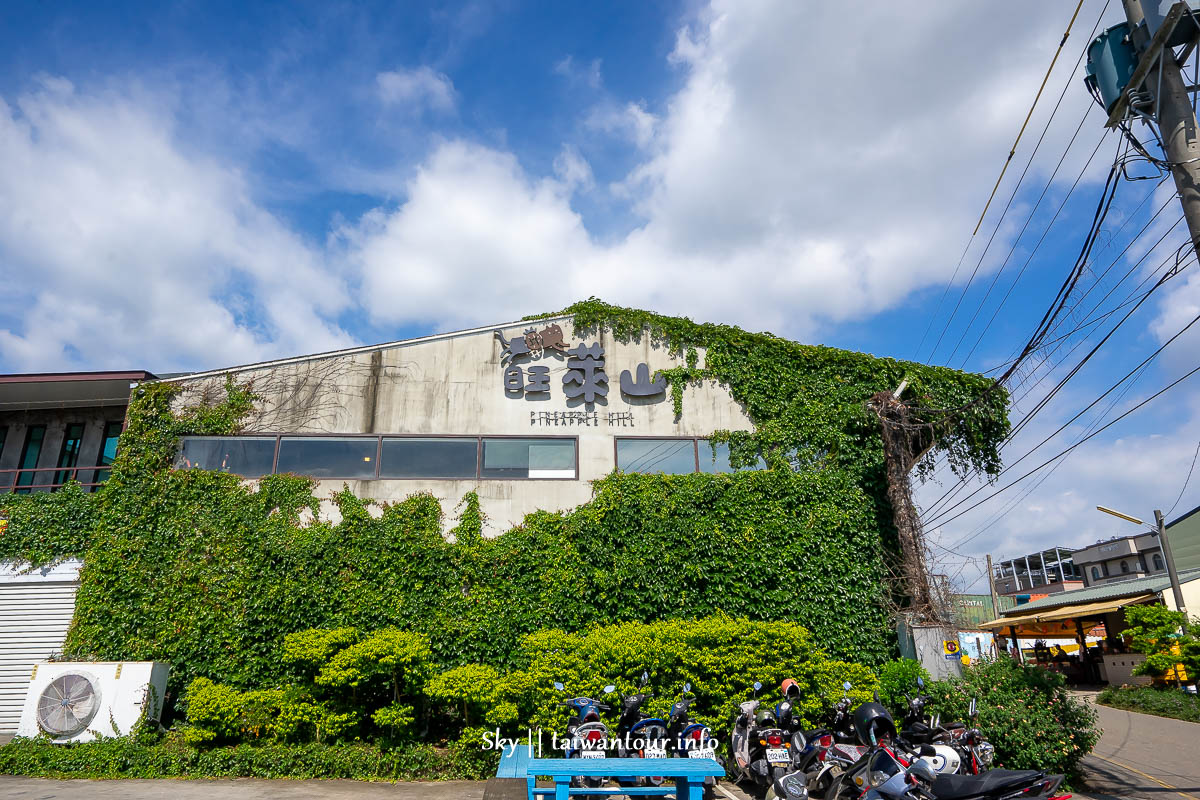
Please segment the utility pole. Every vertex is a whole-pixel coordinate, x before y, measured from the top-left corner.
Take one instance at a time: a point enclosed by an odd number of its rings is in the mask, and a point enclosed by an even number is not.
[[[993,612],[993,619],[998,619],[1000,615],[998,598],[994,582],[992,559],[991,553],[986,555],[986,563],[990,596]]]
[[[1158,535],[1166,564],[1176,607],[1180,611],[1184,613],[1184,630],[1187,630],[1187,610],[1185,606],[1181,588],[1167,534],[1162,512],[1156,508],[1154,512]]]
[[[1141,0],[1122,0],[1131,31],[1132,43],[1140,58],[1155,61],[1150,65],[1139,65],[1139,73],[1143,66],[1150,66],[1142,85],[1153,100],[1153,116],[1157,124],[1165,155],[1173,175],[1194,249],[1200,257],[1200,136],[1188,89],[1172,49],[1161,41],[1166,36],[1151,38],[1143,22],[1145,18]],[[1141,87],[1129,86],[1130,91]],[[1185,17],[1176,14],[1177,20]]]

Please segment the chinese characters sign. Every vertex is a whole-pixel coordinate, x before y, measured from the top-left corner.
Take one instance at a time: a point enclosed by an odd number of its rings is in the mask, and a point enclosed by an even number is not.
[[[529,328],[519,337],[508,339],[498,330],[493,332],[502,347],[501,360],[503,389],[508,395],[536,399],[550,398],[553,394],[550,367],[539,362],[549,355],[566,356],[566,367],[561,378],[561,392],[567,399],[589,404],[606,401],[609,391],[609,382],[606,370],[605,350],[599,342],[582,342],[569,348],[560,325],[552,324],[540,330]],[[634,374],[625,369],[620,376],[620,391],[627,396],[644,398],[665,396],[668,381],[660,375],[653,379],[647,364],[639,363]]]

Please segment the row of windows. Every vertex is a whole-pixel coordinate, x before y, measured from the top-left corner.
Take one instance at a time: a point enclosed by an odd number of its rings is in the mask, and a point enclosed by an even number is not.
[[[26,427],[24,441],[11,484],[5,481],[5,486],[19,493],[27,493],[32,489],[55,489],[72,479],[88,484],[98,484],[108,479],[110,473],[109,469],[85,470],[78,469],[82,444],[86,427],[85,423],[76,422],[66,424],[60,450],[55,466],[61,470],[51,473],[35,471],[41,458],[47,430],[46,425],[31,425]],[[119,421],[105,422],[102,441],[96,467],[108,467],[113,463],[123,423]],[[0,458],[9,433],[7,427],[0,427]]]
[[[435,479],[573,479],[577,477],[576,439],[559,437],[523,438],[480,437],[289,436],[191,437],[185,438],[175,465],[180,468],[198,468],[234,473],[250,479],[274,473],[291,473],[326,479],[362,480],[427,478]]]
[[[1099,580],[1110,575],[1107,562],[1103,565],[1103,576],[1099,566],[1092,566],[1091,571],[1093,580]],[[1153,571],[1163,571],[1165,567],[1162,556],[1158,553],[1152,554]],[[1120,563],[1121,574],[1127,574],[1131,571],[1128,561],[1122,560]],[[1136,571],[1141,572],[1145,570],[1142,562],[1139,558],[1135,563]]]
[[[572,437],[544,437],[292,436],[239,436],[235,437],[185,437],[176,460],[177,469],[197,468],[232,473],[251,479],[274,473],[292,473],[324,479],[353,480],[398,479],[577,479],[577,440]],[[731,472],[728,446],[700,438],[619,438],[615,440],[616,465],[623,472],[679,474],[697,472],[716,473]]]

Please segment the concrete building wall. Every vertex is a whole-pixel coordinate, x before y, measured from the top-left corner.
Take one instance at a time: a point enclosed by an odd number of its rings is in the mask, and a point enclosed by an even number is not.
[[[250,382],[262,399],[261,408],[247,422],[245,432],[298,433],[556,436],[578,437],[578,479],[510,480],[392,480],[321,481],[317,493],[326,497],[347,484],[356,495],[383,501],[396,501],[417,492],[431,492],[441,500],[448,515],[466,492],[477,491],[492,535],[505,531],[535,509],[565,510],[591,499],[590,481],[606,476],[615,467],[614,438],[620,436],[706,436],[719,429],[751,430],[751,421],[725,388],[711,381],[685,389],[682,415],[676,420],[669,391],[650,397],[629,396],[621,391],[621,372],[628,370],[633,378],[640,363],[647,364],[651,372],[683,365],[682,357],[647,339],[622,345],[609,334],[577,338],[570,317],[552,320],[562,329],[567,348],[597,342],[603,347],[608,394],[592,404],[566,398],[563,383],[568,357],[556,352],[517,360],[519,367],[547,366],[550,376],[548,397],[505,391],[502,342],[489,328],[321,356],[231,369],[177,379],[185,388],[176,404],[184,405],[220,399],[228,372],[239,382]],[[551,320],[516,324],[498,328],[506,340],[520,339],[526,328],[545,329]],[[584,412],[565,419],[564,412]]]

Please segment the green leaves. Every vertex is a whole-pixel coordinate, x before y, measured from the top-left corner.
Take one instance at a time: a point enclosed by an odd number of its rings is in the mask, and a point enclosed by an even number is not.
[[[964,668],[963,678],[927,684],[933,703],[931,710],[941,714],[943,720],[966,720],[970,699],[977,699],[979,712],[978,725],[987,740],[995,746],[996,766],[1011,769],[1037,769],[1076,777],[1080,760],[1095,746],[1100,734],[1096,721],[1096,712],[1085,702],[1066,692],[1063,676],[1035,666],[1021,666],[1007,657]]]

